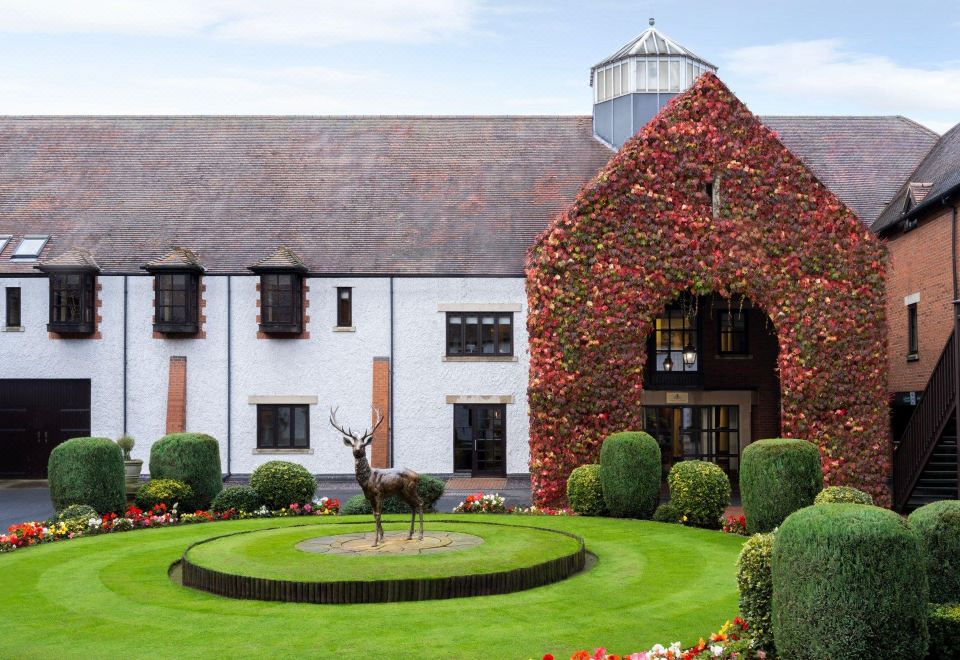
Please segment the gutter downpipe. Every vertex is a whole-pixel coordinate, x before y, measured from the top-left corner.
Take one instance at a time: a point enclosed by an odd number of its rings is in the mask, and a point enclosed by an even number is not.
[[[389,355],[390,359],[389,380],[389,417],[388,421],[389,453],[389,466],[394,467],[394,392],[395,372],[394,347],[394,331],[395,325],[394,318],[394,277],[390,275],[389,284]]]
[[[223,478],[224,483],[232,476],[231,462],[232,446],[232,420],[231,416],[232,406],[232,302],[231,287],[232,277],[227,274],[227,317],[226,336],[227,344],[226,367],[227,372],[226,385],[227,407],[226,411],[227,433],[227,440],[226,473]]]
[[[123,353],[122,395],[123,397],[123,434],[126,435],[128,430],[128,409],[127,405],[128,395],[128,348],[127,344],[128,340],[128,275],[123,275],[123,335],[122,339]]]
[[[953,301],[955,354],[954,358],[955,378],[955,391],[954,412],[955,428],[960,425],[960,385],[960,291],[958,285],[958,258],[957,254],[958,212],[955,202],[952,206],[952,224],[951,243],[953,285],[954,303]],[[957,475],[957,497],[960,498],[960,443],[957,443],[957,458],[958,462]],[[944,196],[940,202],[946,205],[948,197]]]

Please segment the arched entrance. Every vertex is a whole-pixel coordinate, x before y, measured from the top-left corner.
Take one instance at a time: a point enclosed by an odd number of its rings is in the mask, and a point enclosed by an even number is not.
[[[534,500],[543,506],[565,500],[565,480],[573,467],[597,461],[601,442],[610,432],[641,428],[646,421],[648,338],[664,308],[684,294],[746,300],[769,316],[776,331],[781,435],[807,439],[820,446],[826,483],[860,486],[886,504],[890,456],[886,384],[886,329],[884,313],[884,247],[859,221],[714,75],[704,74],[691,89],[674,99],[622,149],[538,239],[530,252],[527,269],[531,470]]]

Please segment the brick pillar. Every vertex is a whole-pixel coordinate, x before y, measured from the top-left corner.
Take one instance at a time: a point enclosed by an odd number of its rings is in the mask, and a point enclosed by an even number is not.
[[[374,434],[371,450],[371,467],[380,468],[390,467],[390,428],[390,363],[388,357],[374,357],[373,364],[372,405],[374,409],[379,409],[384,417],[384,422]],[[376,420],[376,414],[372,411],[372,422]]]
[[[186,377],[187,360],[185,356],[171,356],[169,364],[168,395],[167,400],[166,433],[177,433],[186,431],[186,406],[187,402]]]

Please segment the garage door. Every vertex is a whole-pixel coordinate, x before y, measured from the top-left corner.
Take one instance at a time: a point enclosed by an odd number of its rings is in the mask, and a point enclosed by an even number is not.
[[[53,448],[69,438],[90,435],[90,380],[0,379],[0,477],[45,478],[48,458]]]

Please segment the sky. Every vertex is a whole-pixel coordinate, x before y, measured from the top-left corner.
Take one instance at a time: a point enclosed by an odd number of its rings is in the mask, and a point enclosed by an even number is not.
[[[0,114],[590,114],[589,68],[645,29],[650,16],[663,33],[719,67],[718,75],[756,114],[900,114],[943,133],[960,119],[960,2],[813,0],[798,2],[740,0],[504,2],[489,0],[107,0],[0,0]]]

